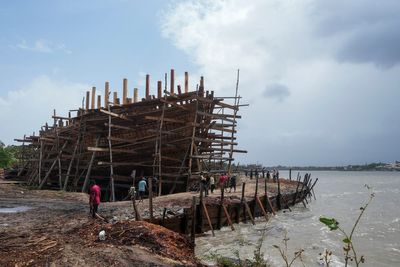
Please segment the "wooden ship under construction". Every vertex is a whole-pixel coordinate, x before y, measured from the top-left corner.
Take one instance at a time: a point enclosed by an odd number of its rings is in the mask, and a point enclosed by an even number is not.
[[[115,92],[111,92],[109,82],[105,82],[104,97],[96,94],[96,86],[86,93],[81,108],[70,111],[67,117],[58,116],[55,111],[52,117],[54,121],[53,125],[43,125],[38,135],[26,136],[22,139],[15,139],[23,144],[23,155],[18,176],[23,177],[30,185],[40,188],[51,188],[69,191],[87,191],[90,179],[94,179],[102,186],[104,200],[113,201],[123,199],[128,195],[129,188],[139,181],[139,177],[157,177],[158,195],[189,191],[198,181],[201,173],[231,172],[234,153],[247,153],[236,148],[237,120],[241,118],[238,114],[241,98],[238,94],[238,79],[236,85],[235,95],[230,97],[216,97],[213,92],[205,90],[203,76],[194,90],[189,90],[189,74],[185,71],[183,88],[175,83],[174,70],[171,70],[169,77],[165,76],[164,88],[162,82],[158,80],[156,96],[151,94],[150,85],[150,76],[146,74],[145,96],[140,100],[138,96],[138,89],[134,87],[133,96],[129,96],[127,79],[123,79],[122,98]]]

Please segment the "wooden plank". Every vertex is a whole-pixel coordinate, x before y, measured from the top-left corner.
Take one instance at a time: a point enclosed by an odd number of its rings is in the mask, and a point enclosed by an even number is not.
[[[212,232],[212,235],[215,236],[214,230],[212,225],[208,211],[204,202],[202,202],[203,210],[205,214],[210,228]]]
[[[225,205],[226,204],[222,204],[223,209],[226,217],[230,226],[232,231],[236,230],[235,229],[233,225],[232,221]]]

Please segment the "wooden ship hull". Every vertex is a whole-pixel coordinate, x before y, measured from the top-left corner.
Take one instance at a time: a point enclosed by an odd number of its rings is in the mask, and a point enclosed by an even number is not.
[[[29,184],[41,188],[55,188],[68,191],[87,191],[90,178],[95,180],[102,186],[104,198],[112,201],[125,198],[131,186],[137,184],[139,177],[157,177],[157,191],[158,195],[187,191],[197,184],[200,173],[219,172],[230,172],[234,153],[246,153],[246,151],[236,149],[236,130],[240,98],[237,94],[237,87],[235,96],[226,98],[234,103],[227,103],[224,98],[215,97],[214,92],[205,90],[203,77],[195,91],[189,91],[187,71],[185,74],[184,91],[179,84],[175,90],[174,70],[171,70],[169,92],[166,85],[164,91],[160,80],[157,84],[157,95],[150,95],[150,75],[146,76],[145,97],[139,102],[138,89],[134,89],[133,97],[129,99],[127,79],[124,79],[122,98],[118,98],[117,92],[113,92],[113,100],[110,101],[109,82],[105,83],[103,106],[101,95],[96,96],[96,88],[86,92],[85,106],[69,112],[68,117],[57,116],[54,110],[53,118],[54,122],[52,126],[46,125],[41,128],[38,135],[34,135],[15,140],[23,142],[24,152],[19,176],[24,177]],[[75,112],[75,116],[70,115]]]

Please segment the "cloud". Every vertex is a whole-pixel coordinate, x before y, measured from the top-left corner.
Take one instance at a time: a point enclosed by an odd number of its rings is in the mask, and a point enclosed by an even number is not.
[[[263,93],[263,96],[267,98],[271,98],[276,100],[279,102],[281,102],[290,95],[290,91],[289,88],[284,85],[280,84],[269,84],[271,85],[267,85]]]
[[[85,89],[91,88],[88,85],[84,84],[52,79],[51,77],[44,75],[37,77],[21,89],[10,90],[5,97],[0,97],[0,125],[2,125],[2,129],[0,132],[0,140],[8,144],[12,143],[14,138],[21,138],[25,134],[30,135],[35,131],[37,135],[39,128],[47,122],[52,125],[52,119],[53,109],[56,109],[57,113],[62,116],[67,116],[70,109],[74,109],[81,106],[82,97],[85,95]]]
[[[373,0],[357,0],[351,1],[337,0],[335,1],[315,1],[310,11],[310,16],[314,31],[320,37],[325,38],[338,44],[335,56],[339,61],[343,61],[359,63],[368,63],[370,62],[382,67],[392,67],[400,62],[400,53],[398,48],[400,45],[400,37],[398,33],[400,26],[400,20],[398,13],[400,10],[400,2],[395,0],[389,0],[379,4]]]
[[[69,54],[73,53],[72,52],[66,48],[65,44],[57,44],[47,40],[43,39],[39,39],[32,43],[34,44],[29,44],[24,40],[23,40],[15,46],[17,48],[23,50],[42,53],[53,53],[57,51],[60,51]]]
[[[240,68],[240,81],[239,92],[242,97],[241,101],[250,103],[251,107],[241,109],[242,119],[239,123],[238,144],[250,152],[245,156],[235,156],[241,162],[263,162],[267,164],[333,164],[363,163],[373,161],[392,161],[400,158],[396,148],[400,146],[400,124],[393,123],[400,112],[400,107],[394,99],[400,99],[400,72],[398,47],[400,39],[397,35],[399,6],[398,1],[389,0],[378,4],[373,0],[360,1],[332,0],[328,1],[306,0],[293,1],[261,0],[191,1],[175,1],[162,17],[161,28],[163,36],[187,55],[198,68],[198,75],[205,75],[206,87],[214,89],[217,95],[234,94],[234,89],[236,69]],[[278,101],[266,101],[273,98]],[[370,144],[379,142],[379,146]]]

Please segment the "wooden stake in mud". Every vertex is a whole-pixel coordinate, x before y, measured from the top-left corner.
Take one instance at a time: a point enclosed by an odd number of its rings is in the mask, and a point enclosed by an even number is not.
[[[242,186],[241,202],[241,203],[239,207],[239,215],[241,211],[241,210],[244,205],[244,199],[245,191],[245,187],[246,183],[244,182],[243,181]],[[247,219],[246,214],[247,213],[243,212],[244,222],[247,223]]]
[[[210,228],[212,232],[212,235],[215,236],[214,230],[210,219],[208,211],[204,202],[202,202],[202,204],[203,210],[205,214]]]
[[[294,206],[296,203],[298,192],[299,187],[300,183],[300,181],[301,177],[300,179],[298,175],[296,182],[297,180],[297,185],[295,194],[293,200],[292,205]]]
[[[191,238],[192,244],[195,244],[196,225],[196,196],[193,196],[192,201],[192,215],[191,232]]]
[[[256,209],[256,199],[258,195],[258,185],[259,177],[260,176],[256,175],[256,184],[254,197],[255,201],[254,199],[254,204],[252,208],[253,208],[252,211],[253,217],[255,217]]]
[[[223,204],[222,205],[223,209],[226,217],[230,226],[232,231],[236,230],[235,229],[232,222],[228,211],[227,210],[226,206]]]
[[[197,209],[197,227],[199,232],[202,233],[203,231],[202,227],[203,225],[202,211],[203,199],[204,188],[202,183],[200,181],[200,196],[199,205],[199,209]]]
[[[277,198],[276,198],[278,210],[282,209],[281,208],[281,199],[282,197],[280,187],[280,182],[279,175],[277,178],[278,192]]]
[[[133,206],[133,207],[135,214],[135,220],[137,221],[141,221],[141,217],[136,204],[136,192],[135,187],[131,187],[130,190],[129,194],[131,195],[131,199]]]
[[[149,194],[149,206],[150,218],[150,222],[154,221],[153,220],[153,197],[152,182],[152,178],[151,176],[148,182]]]
[[[217,225],[217,229],[220,229],[221,227],[222,208],[223,209],[222,207],[224,199],[224,194],[225,188],[224,190],[224,185],[222,185],[221,190],[220,204],[218,210]]]
[[[244,200],[245,210],[247,211],[247,215],[248,214],[253,225],[255,225],[255,222],[253,217],[249,206],[247,202],[245,201]]]
[[[289,179],[291,182],[291,177],[292,169],[289,169]]]
[[[268,220],[268,216],[263,206],[263,205],[258,196],[256,196],[255,200],[256,202],[259,206],[266,220],[267,222]]]

